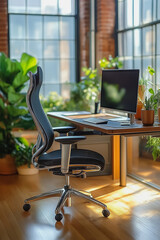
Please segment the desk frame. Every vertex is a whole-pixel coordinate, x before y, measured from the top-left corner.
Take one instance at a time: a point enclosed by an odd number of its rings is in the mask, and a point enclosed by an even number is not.
[[[88,128],[100,131],[108,135],[119,135],[120,137],[120,185],[124,187],[125,185],[126,187],[127,167],[127,137],[139,136],[144,135],[151,135],[160,136],[160,126],[158,123],[153,126],[143,126],[141,122],[142,121],[136,121],[136,127],[133,128],[132,126],[121,127],[121,126],[117,128],[111,127],[107,127],[107,125],[103,124],[93,124],[83,121],[83,118],[91,117],[107,117],[107,114],[85,115],[80,115],[74,116],[76,115],[65,116],[65,112],[50,112],[46,114],[48,115],[48,116],[56,118],[60,120],[66,121],[75,125],[80,126],[84,128]]]

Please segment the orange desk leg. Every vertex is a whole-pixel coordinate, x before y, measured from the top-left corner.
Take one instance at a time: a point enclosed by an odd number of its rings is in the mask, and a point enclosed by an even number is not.
[[[119,135],[116,135],[112,136],[112,176],[113,180],[121,178],[120,177],[120,137]]]

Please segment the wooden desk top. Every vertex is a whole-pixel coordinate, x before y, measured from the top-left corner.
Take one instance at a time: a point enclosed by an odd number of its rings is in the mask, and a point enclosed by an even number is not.
[[[143,126],[141,121],[135,120],[135,124],[127,126],[121,126],[120,123],[111,121],[107,122],[109,123],[101,124],[94,124],[84,121],[84,119],[91,117],[103,118],[104,119],[111,118],[111,116],[110,115],[99,113],[101,114],[90,114],[88,115],[86,114],[82,115],[69,113],[72,115],[70,115],[66,112],[48,112],[47,115],[61,120],[66,121],[75,125],[103,132],[104,133],[111,135],[125,135],[132,134],[130,135],[145,134],[154,134],[152,133],[158,134],[158,132],[160,136],[160,124],[157,122],[156,124],[155,122],[153,126]]]

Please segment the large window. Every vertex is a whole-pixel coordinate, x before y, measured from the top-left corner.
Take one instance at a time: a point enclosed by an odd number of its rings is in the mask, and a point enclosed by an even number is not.
[[[154,80],[156,84],[160,84],[160,46],[159,42],[160,32],[160,0],[117,0],[118,12],[118,28],[117,32],[118,36],[118,54],[124,65],[124,68],[138,68],[141,72],[142,77],[148,65],[154,67],[156,71],[155,78]]]
[[[10,57],[16,59],[20,59],[21,53],[26,52],[34,56],[38,59],[39,65],[43,68],[44,74],[44,82],[41,93],[46,97],[50,91],[55,91],[67,98],[69,91],[69,87],[68,82],[76,82],[76,23],[77,21],[76,0],[8,0],[9,23],[9,41]]]

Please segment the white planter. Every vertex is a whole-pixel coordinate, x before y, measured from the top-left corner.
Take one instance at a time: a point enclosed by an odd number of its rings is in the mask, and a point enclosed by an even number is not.
[[[29,169],[27,164],[19,167],[17,167],[18,174],[21,175],[31,175],[38,174],[39,170],[37,169],[32,165],[31,165]]]

